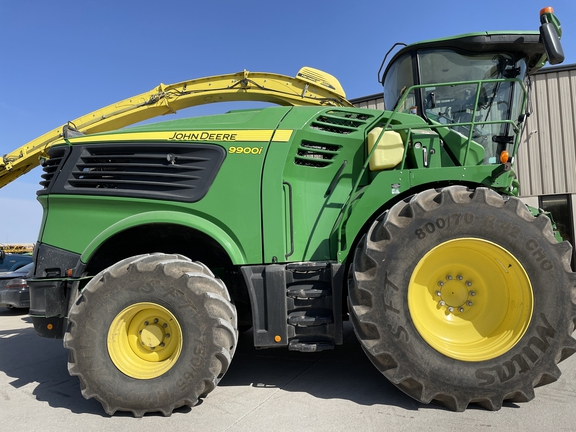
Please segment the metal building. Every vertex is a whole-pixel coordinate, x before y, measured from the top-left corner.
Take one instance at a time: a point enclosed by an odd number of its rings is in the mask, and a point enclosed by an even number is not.
[[[532,83],[531,114],[526,122],[526,126],[519,151],[516,166],[521,186],[521,196],[527,204],[540,207],[552,213],[564,238],[569,239],[574,246],[576,190],[576,64],[562,66],[543,68],[533,76]]]
[[[532,76],[531,99],[529,109],[530,115],[526,122],[515,167],[521,186],[520,196],[524,202],[534,207],[539,207],[551,212],[563,237],[574,245],[575,221],[573,216],[576,212],[576,64],[570,64],[544,68]],[[384,109],[384,103],[382,93],[351,100],[356,106],[365,108]]]

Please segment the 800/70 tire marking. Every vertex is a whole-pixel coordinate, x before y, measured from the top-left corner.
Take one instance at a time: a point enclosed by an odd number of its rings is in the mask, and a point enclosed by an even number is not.
[[[471,213],[458,213],[450,215],[446,218],[440,217],[434,222],[429,222],[422,226],[422,227],[415,230],[415,233],[418,239],[424,239],[429,234],[433,234],[437,229],[441,229],[448,228],[452,226],[457,226],[461,224],[466,224],[468,225],[474,223],[474,215]]]

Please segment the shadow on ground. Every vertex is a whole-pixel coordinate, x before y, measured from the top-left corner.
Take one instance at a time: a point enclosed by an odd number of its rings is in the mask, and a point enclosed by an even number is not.
[[[397,406],[409,410],[415,410],[423,406],[398,390],[383,377],[368,360],[357,341],[350,325],[345,325],[345,344],[332,350],[316,353],[291,352],[283,349],[255,350],[250,331],[241,334],[239,344],[230,369],[220,383],[222,387],[237,386],[276,388],[289,392],[303,392],[322,399],[345,399],[361,405],[381,404]],[[26,389],[40,401],[47,402],[51,407],[64,408],[74,413],[107,416],[99,403],[95,399],[87,400],[82,397],[78,379],[69,375],[67,369],[67,352],[62,345],[62,341],[41,338],[35,334],[26,310],[0,310],[0,320],[9,317],[17,318],[15,328],[0,330],[0,370],[13,380],[8,383],[16,389]],[[190,408],[182,408],[176,412],[187,412]],[[210,404],[210,395],[205,402]]]
[[[52,407],[65,408],[75,413],[90,413],[98,415],[106,415],[99,402],[92,400],[85,400],[81,394],[78,378],[68,375],[67,364],[68,352],[63,346],[61,340],[45,339],[36,335],[26,309],[6,309],[0,311],[0,320],[10,316],[20,318],[21,325],[13,326],[16,328],[0,330],[0,372],[4,372],[9,378],[14,378],[8,383],[15,388],[24,390],[30,392],[37,400],[46,402]]]
[[[241,334],[238,347],[229,370],[219,385],[230,386],[276,387],[285,391],[302,392],[324,399],[345,399],[361,405],[383,404],[396,406],[410,410],[418,409],[422,405],[404,394],[388,381],[369,361],[356,338],[350,323],[345,323],[345,343],[332,350],[315,353],[290,352],[286,348],[258,350],[253,347],[253,336],[251,331]]]

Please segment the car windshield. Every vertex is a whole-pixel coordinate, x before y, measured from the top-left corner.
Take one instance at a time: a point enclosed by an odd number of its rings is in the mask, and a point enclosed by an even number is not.
[[[26,264],[31,263],[33,257],[27,256],[16,256],[6,255],[5,259],[0,262],[0,272],[10,272],[20,268],[21,267]]]
[[[18,269],[17,271],[22,272],[26,272],[26,273],[32,270],[34,266],[34,264],[35,263],[31,262],[30,263]]]

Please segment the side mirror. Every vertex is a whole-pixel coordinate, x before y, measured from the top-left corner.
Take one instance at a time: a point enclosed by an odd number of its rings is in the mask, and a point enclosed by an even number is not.
[[[5,258],[5,252],[2,248],[2,250],[0,250],[0,261],[3,261]]]
[[[427,104],[427,108],[430,109],[436,108],[436,101],[435,92],[430,92],[427,97],[427,101],[426,99]]]
[[[551,6],[540,10],[540,19],[541,23],[540,30],[540,35],[546,51],[549,63],[552,65],[560,64],[564,61],[565,57],[560,40],[561,34],[561,26],[559,21],[554,14]]]

